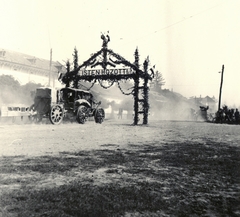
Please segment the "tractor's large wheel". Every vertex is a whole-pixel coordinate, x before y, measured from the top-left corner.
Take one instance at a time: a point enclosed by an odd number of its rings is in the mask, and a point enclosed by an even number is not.
[[[63,119],[64,114],[63,109],[62,107],[58,105],[55,105],[51,107],[51,110],[49,116],[50,122],[55,125],[57,125],[61,123]]]
[[[83,124],[85,123],[88,116],[88,110],[86,106],[82,105],[80,106],[79,107],[77,113],[76,119],[78,123]]]
[[[100,123],[100,125],[103,121],[105,117],[105,113],[104,109],[100,108],[96,110],[94,118],[96,123]]]

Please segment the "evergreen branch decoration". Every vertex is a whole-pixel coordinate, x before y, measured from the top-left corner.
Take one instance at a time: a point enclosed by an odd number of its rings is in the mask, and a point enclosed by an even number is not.
[[[132,91],[129,93],[124,92],[121,87],[119,83],[119,81],[116,83],[118,83],[118,87],[122,93],[122,94],[126,95],[130,95],[133,94],[134,90],[133,88]]]
[[[139,56],[138,49],[137,47],[134,54],[135,58],[135,62],[134,63],[137,68],[141,67],[139,65]]]
[[[147,124],[148,122],[149,105],[148,100],[149,100],[148,93],[149,89],[147,85],[148,81],[148,79],[146,78],[144,78],[143,95],[144,102],[143,105],[143,124]],[[143,67],[144,65],[144,72],[147,74],[149,62],[149,58],[147,58],[144,62]]]
[[[138,71],[138,74],[142,77],[148,76],[151,77],[147,74],[146,76],[139,68],[140,67],[138,67],[134,64],[131,63],[122,57],[118,54],[113,52],[113,51],[108,49],[109,54],[110,54],[120,60],[121,60],[121,63],[127,66],[133,68],[137,73]]]
[[[113,60],[111,57],[109,58],[113,63],[118,64],[123,64],[123,61],[121,60]]]
[[[94,64],[96,61],[96,59],[91,60],[89,61],[89,65],[93,65],[94,65]],[[90,67],[92,68],[93,66]]]
[[[114,84],[115,80],[111,81],[109,86],[105,86],[103,85],[101,80],[99,78],[98,81],[101,87],[105,88],[103,89],[108,89],[109,88]]]
[[[138,103],[139,99],[139,71],[136,71],[136,75],[134,79],[135,84],[134,87],[134,125],[137,125],[139,120],[139,107]],[[137,69],[140,67],[138,67],[139,65],[138,60],[139,62],[139,56],[138,52],[134,52],[135,60],[134,64]]]
[[[87,91],[91,90],[92,88],[95,84],[97,80],[96,78],[89,88],[86,88]],[[78,84],[78,88],[81,88],[79,86]],[[79,81],[79,80],[78,79],[78,81]]]
[[[83,67],[85,66],[86,67],[92,64],[90,63],[98,56],[102,53],[102,48],[101,50],[92,55],[87,61],[83,62],[83,64],[78,67],[77,70],[78,71]]]
[[[138,95],[139,93],[139,79],[137,75],[135,79],[134,78],[135,83],[134,88],[133,94],[134,92],[134,125],[137,125],[139,120],[139,115],[138,110],[139,112],[139,107],[138,103],[139,99]]]
[[[97,80],[98,79],[95,79],[90,88],[86,89],[89,91],[95,84]]]
[[[73,60],[74,70],[77,70],[78,66],[78,51],[75,46],[73,56]]]

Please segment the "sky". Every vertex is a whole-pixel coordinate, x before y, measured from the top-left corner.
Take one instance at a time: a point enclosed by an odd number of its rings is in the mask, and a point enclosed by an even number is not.
[[[113,0],[23,0],[0,0],[0,26],[1,30],[0,39],[0,49],[7,49],[45,59],[50,59],[50,49],[52,49],[52,57],[54,61],[58,61],[63,64],[68,60],[72,61],[73,49],[77,47],[79,58],[79,64],[88,59],[92,53],[99,51],[102,44],[101,33],[109,33],[111,40],[107,47],[133,63],[134,59],[134,50],[138,48],[141,65],[149,55],[151,67],[155,65],[155,69],[162,73],[166,83],[163,88],[175,91],[186,97],[198,97],[213,96],[218,100],[220,86],[222,65],[224,65],[222,96],[222,103],[231,106],[240,106],[240,0]]]

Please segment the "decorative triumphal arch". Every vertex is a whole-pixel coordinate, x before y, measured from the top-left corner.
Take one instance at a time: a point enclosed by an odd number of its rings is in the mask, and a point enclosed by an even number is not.
[[[149,89],[148,85],[148,81],[152,79],[153,74],[151,75],[148,74],[148,59],[145,60],[143,66],[143,71],[139,67],[139,58],[137,49],[135,55],[135,60],[134,64],[131,63],[118,54],[109,49],[108,48],[108,43],[110,39],[108,35],[104,36],[102,33],[101,38],[103,42],[101,50],[93,54],[89,59],[85,61],[74,70],[72,71],[68,70],[61,80],[68,88],[72,82],[75,88],[78,88],[79,81],[87,81],[92,83],[92,87],[97,81],[101,85],[103,81],[109,85],[104,85],[105,88],[109,88],[115,83],[117,83],[119,88],[123,94],[128,95],[132,94],[134,99],[134,125],[137,125],[139,121],[139,114],[143,115],[143,124],[148,124],[148,116],[149,110],[148,93]],[[134,83],[133,90],[129,93],[124,93],[119,84],[119,80],[128,80],[133,79]]]

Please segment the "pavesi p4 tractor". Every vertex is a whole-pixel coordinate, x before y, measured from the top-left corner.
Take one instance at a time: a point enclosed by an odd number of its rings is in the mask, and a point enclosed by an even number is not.
[[[68,119],[72,120],[75,119],[79,124],[84,124],[89,117],[94,117],[95,122],[101,124],[105,118],[105,114],[104,109],[100,107],[101,102],[94,102],[93,96],[90,92],[80,89],[66,87],[59,90],[55,90],[50,88],[38,88],[35,95],[34,104],[29,108],[32,112],[32,119],[36,120],[37,122],[41,121],[43,117],[48,117],[51,123],[55,125],[60,124],[64,119]]]

